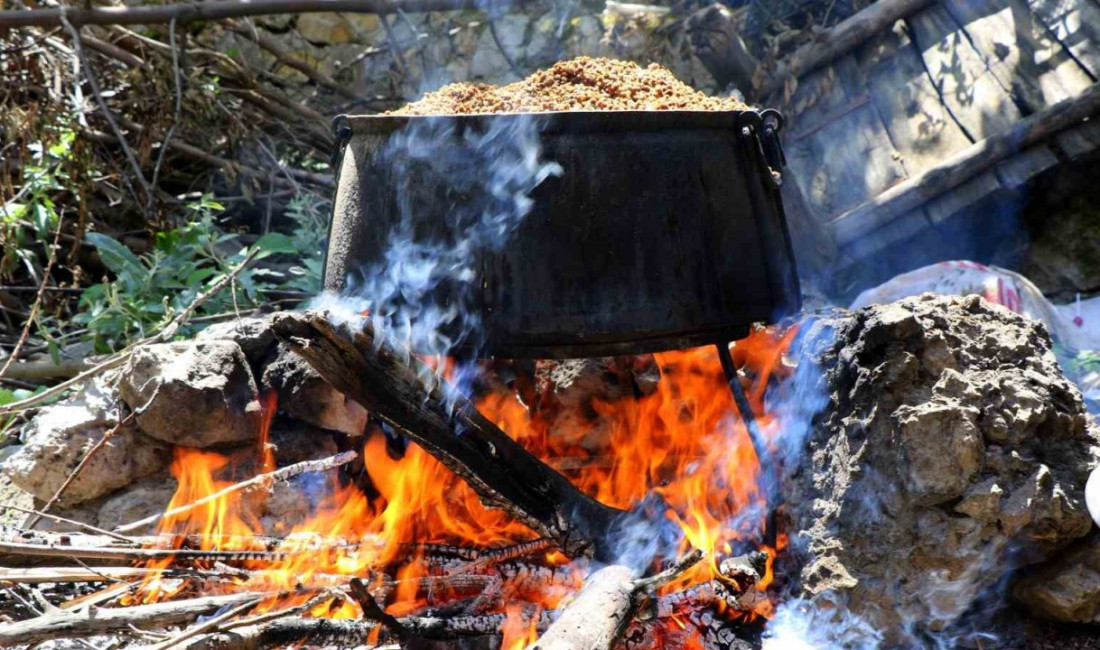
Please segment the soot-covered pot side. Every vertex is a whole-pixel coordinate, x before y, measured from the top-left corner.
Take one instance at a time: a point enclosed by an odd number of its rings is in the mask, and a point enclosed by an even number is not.
[[[445,225],[470,197],[438,177],[418,176],[393,141],[434,121],[434,140],[426,140],[429,158],[445,160],[485,133],[536,125],[540,160],[558,164],[562,173],[545,176],[528,194],[533,201],[504,246],[474,248],[475,291],[459,300],[479,313],[483,337],[479,356],[559,358],[612,355],[688,347],[740,338],[752,322],[769,321],[800,308],[799,287],[774,169],[780,166],[777,112],[620,111],[430,117],[358,116],[337,118],[347,138],[340,163],[325,270],[325,290],[337,292],[364,285],[367,274],[376,273],[391,243],[389,234],[403,221],[414,239],[455,245],[454,227]],[[443,285],[430,298],[435,301],[450,302],[452,288]]]

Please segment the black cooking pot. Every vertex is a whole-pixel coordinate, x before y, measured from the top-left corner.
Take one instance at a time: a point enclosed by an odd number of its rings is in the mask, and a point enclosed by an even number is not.
[[[752,323],[773,320],[800,308],[799,286],[778,187],[780,115],[776,112],[625,111],[423,117],[411,116],[357,116],[337,118],[337,135],[344,140],[325,267],[325,289],[331,291],[386,293],[393,302],[394,286],[384,280],[406,253],[428,261],[437,253],[449,266],[459,261],[461,282],[444,279],[422,293],[397,291],[397,301],[432,301],[433,310],[419,304],[391,305],[392,310],[437,315],[450,304],[472,313],[480,336],[459,335],[459,348],[483,356],[557,358],[603,356],[682,348],[742,338]],[[466,242],[464,233],[471,229],[495,241]],[[518,179],[509,177],[505,163],[519,166]],[[535,165],[529,151],[532,139],[539,148]]]

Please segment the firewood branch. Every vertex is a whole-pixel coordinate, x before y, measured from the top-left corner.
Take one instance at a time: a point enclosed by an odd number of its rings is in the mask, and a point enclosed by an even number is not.
[[[333,12],[388,14],[400,10],[408,12],[454,11],[484,8],[487,3],[473,0],[306,0],[232,0],[220,2],[192,2],[173,4],[124,7],[71,7],[4,11],[0,12],[0,30],[12,28],[38,26],[57,26],[64,14],[73,25],[122,25],[167,23],[174,19],[181,25],[200,20],[212,20],[294,13]]]
[[[418,444],[475,489],[484,504],[504,510],[549,539],[570,556],[592,555],[609,559],[612,554],[606,532],[622,512],[604,505],[579,491],[566,478],[536,458],[477,411],[470,402],[413,355],[377,334],[368,321],[354,326],[331,324],[325,314],[311,312],[302,314],[285,314],[274,319],[273,330],[282,341],[306,360],[326,381]]]
[[[233,607],[262,598],[265,594],[251,593],[241,593],[121,608],[91,608],[78,612],[57,610],[32,619],[0,626],[0,647],[7,648],[59,638],[84,637],[136,628],[163,627],[193,620],[199,616],[227,607]]]
[[[702,551],[694,550],[666,570],[647,578],[635,579],[631,568],[620,565],[610,565],[589,576],[577,597],[565,608],[557,619],[535,643],[526,650],[610,650],[615,647],[634,618],[639,608],[655,589],[674,580],[703,559]]]
[[[290,479],[304,473],[325,471],[345,464],[357,458],[358,454],[353,451],[347,451],[328,458],[302,461],[270,472],[258,475],[244,481],[234,484],[189,504],[186,504],[132,523],[116,527],[114,532],[123,533],[132,531],[155,523],[166,517],[176,517],[203,505],[214,502],[234,493],[260,489],[267,489],[276,482]]]

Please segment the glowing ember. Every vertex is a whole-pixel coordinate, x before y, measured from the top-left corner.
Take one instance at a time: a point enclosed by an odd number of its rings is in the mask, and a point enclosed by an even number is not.
[[[177,549],[197,535],[200,549],[263,552],[246,558],[225,582],[211,584],[155,574],[146,580],[136,600],[150,602],[189,593],[252,591],[276,594],[261,609],[286,608],[315,600],[308,613],[313,616],[360,617],[359,605],[340,591],[353,576],[363,579],[387,613],[398,617],[473,598],[477,614],[499,614],[504,648],[523,648],[538,637],[539,610],[559,608],[579,587],[588,569],[542,543],[516,549],[505,559],[492,552],[534,539],[531,531],[502,512],[484,507],[469,486],[414,444],[400,460],[388,456],[382,434],[367,435],[360,448],[367,475],[355,483],[342,482],[329,471],[324,498],[311,518],[273,546],[265,541],[254,503],[263,492],[231,494],[181,515],[162,518],[157,533],[171,536]],[[665,522],[672,533],[671,545],[656,557],[640,555],[647,564],[700,548],[707,558],[660,593],[672,594],[724,577],[718,571],[722,558],[752,549],[765,521],[758,481],[759,466],[747,433],[738,417],[714,348],[701,348],[655,355],[662,376],[653,394],[591,403],[587,412],[568,418],[568,429],[552,410],[533,412],[514,394],[493,392],[479,400],[478,409],[547,464],[566,457],[572,461],[562,472],[582,490],[606,504],[626,510],[638,509]],[[171,470],[180,484],[169,509],[209,496],[240,478],[273,469],[274,460],[264,434],[259,453],[243,459],[178,447]],[[780,425],[762,411],[767,383],[785,371],[781,358],[792,337],[762,329],[735,347],[734,356],[755,380],[748,388],[764,432],[772,436]],[[702,648],[682,614],[661,618],[661,647]],[[772,614],[772,602],[761,596],[749,616]],[[772,580],[770,560],[766,577],[755,587],[762,592]],[[267,402],[265,431],[276,404]],[[146,566],[164,570],[172,561],[159,561]],[[643,552],[624,542],[624,553]],[[359,485],[371,485],[370,496]]]

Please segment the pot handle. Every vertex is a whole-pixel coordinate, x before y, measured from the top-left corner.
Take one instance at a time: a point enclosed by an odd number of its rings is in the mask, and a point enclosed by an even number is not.
[[[787,165],[779,134],[785,122],[784,116],[777,109],[766,109],[760,113],[763,125],[762,143],[765,156],[770,167],[778,171]]]

